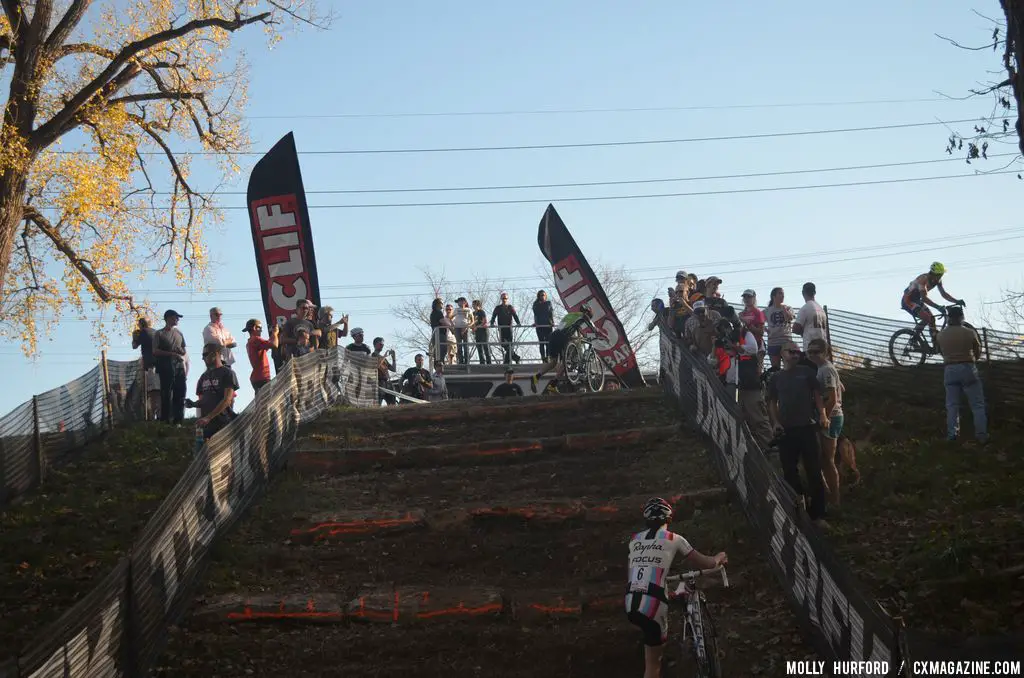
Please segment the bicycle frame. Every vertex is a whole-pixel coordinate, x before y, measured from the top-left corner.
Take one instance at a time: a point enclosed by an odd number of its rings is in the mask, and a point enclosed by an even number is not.
[[[701,603],[705,601],[705,596],[695,585],[698,578],[720,573],[723,586],[728,588],[728,578],[724,566],[719,566],[715,568],[687,572],[666,578],[666,586],[678,582],[678,585],[673,594],[673,599],[685,599],[683,627],[681,641],[685,645],[687,638],[692,638],[699,656],[706,656],[704,621],[701,614]]]

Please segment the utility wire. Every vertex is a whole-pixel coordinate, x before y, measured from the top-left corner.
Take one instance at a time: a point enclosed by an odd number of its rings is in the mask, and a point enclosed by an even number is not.
[[[520,184],[498,185],[396,188],[305,190],[306,195],[369,194],[509,190],[563,188],[573,188],[667,183],[767,177],[863,170],[923,165],[953,162],[965,162],[963,157],[956,156],[934,159],[859,165],[789,170],[778,170],[732,174],[661,178],[534,184]],[[247,191],[205,191],[219,195],[247,195]],[[988,158],[1014,157],[1019,153],[988,154]],[[167,191],[154,191],[151,195],[174,195]]]
[[[894,274],[907,271],[905,266],[862,271],[810,276],[817,282],[830,282],[856,280]],[[1003,263],[1010,263],[1019,260],[1020,254],[965,260],[964,262],[949,264],[957,270],[968,270]],[[366,316],[392,315],[391,308],[372,308],[370,309],[352,309],[345,311],[351,315]],[[781,286],[797,285],[806,282],[806,278],[773,279],[770,284]],[[66,318],[60,322],[97,322],[99,318]],[[237,318],[240,322],[253,314],[241,314],[225,313],[225,318]],[[637,283],[654,280],[666,281],[664,277],[635,280]],[[763,274],[771,271],[762,267],[753,270]],[[757,282],[747,282],[745,286],[757,286]],[[531,288],[509,289],[509,291],[520,291]],[[59,351],[46,351],[45,353],[63,354]]]
[[[858,100],[848,101],[771,103],[644,107],[573,108],[545,109],[457,111],[374,113],[292,114],[254,115],[245,116],[250,119],[338,119],[383,118],[450,117],[540,115],[569,114],[633,113],[644,112],[673,112],[715,110],[731,110],[828,107],[897,104],[911,103],[960,102],[960,100],[944,97],[928,98]]]
[[[549,144],[460,147],[435,147],[380,149],[300,150],[298,155],[352,155],[478,152],[484,152],[581,148],[595,148],[674,144],[720,141],[753,140],[771,138],[780,138],[914,128],[979,122],[979,118],[945,121],[938,120],[923,122],[868,126],[736,135],[659,139]],[[198,150],[185,152],[188,155],[226,155],[217,151]],[[97,151],[67,151],[52,151],[58,154],[78,154],[97,155]],[[264,156],[266,151],[232,153],[237,156]],[[164,151],[139,151],[140,155],[164,156]]]
[[[770,255],[774,261],[815,258],[823,256],[908,247],[920,247],[919,239],[850,248],[848,247],[829,250],[805,251],[792,254]],[[623,269],[628,273],[639,273],[671,271],[680,267],[695,270],[720,266],[743,265],[749,263],[750,257],[740,259],[723,261],[719,260],[645,267],[638,267]],[[1010,227],[957,234],[932,236],[932,240],[945,242],[961,240],[973,240],[978,238],[1017,233],[1024,233],[1024,227]],[[421,287],[429,285],[425,280],[413,282],[347,284],[320,286],[321,290],[371,289],[412,287]],[[194,292],[180,288],[163,288],[137,289],[136,293],[187,293],[191,295],[210,295],[237,292],[252,292],[252,286],[242,288],[219,288],[215,291],[205,292]],[[539,275],[496,277],[490,279],[502,283],[539,280]],[[479,279],[445,280],[447,286],[471,286],[481,283]]]
[[[1016,174],[1018,170],[1002,170],[984,173],[933,176],[816,184],[809,185],[679,192],[639,194],[625,194],[605,196],[583,196],[525,199],[503,199],[464,201],[415,202],[393,203],[357,203],[342,205],[309,205],[307,209],[345,209],[478,206],[579,202],[598,201],[653,199],[777,192],[908,183],[957,179],[968,177]],[[215,208],[221,210],[249,210],[244,206],[226,206]],[[126,211],[153,211],[160,207],[126,208]]]
[[[929,246],[922,247],[920,241],[914,242],[914,247],[907,250],[883,253],[873,253],[852,257],[848,256],[827,260],[815,260],[813,265],[845,263],[887,257],[905,255],[912,251],[919,252],[935,251],[953,248],[959,248],[1024,239],[1024,232],[1020,234],[985,240],[976,240],[972,242]],[[356,295],[346,297],[345,301],[368,299],[408,298],[415,295],[408,293]],[[752,268],[727,269],[715,268],[713,272],[719,276],[762,271],[766,268],[762,263]],[[775,270],[809,266],[807,261],[798,261],[793,263],[783,264],[772,263],[771,270]],[[159,305],[168,305],[189,300],[177,298],[152,300],[151,303]],[[262,298],[248,298],[244,299],[231,299],[224,302],[241,303],[262,303]],[[637,279],[635,282],[648,282],[667,279],[664,276]],[[522,291],[527,288],[514,287],[505,289],[505,291]],[[751,259],[746,259],[741,264],[749,264]]]

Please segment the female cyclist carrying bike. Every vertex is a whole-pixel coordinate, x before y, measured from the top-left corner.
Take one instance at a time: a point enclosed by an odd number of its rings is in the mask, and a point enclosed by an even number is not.
[[[644,505],[643,512],[646,529],[631,536],[629,544],[628,570],[629,577],[625,599],[625,610],[629,621],[640,628],[643,633],[645,649],[645,678],[659,678],[661,662],[668,626],[668,595],[665,588],[666,580],[673,562],[677,556],[699,569],[710,569],[728,563],[727,553],[721,552],[711,557],[698,552],[681,536],[666,529],[674,514],[670,502],[655,496]]]

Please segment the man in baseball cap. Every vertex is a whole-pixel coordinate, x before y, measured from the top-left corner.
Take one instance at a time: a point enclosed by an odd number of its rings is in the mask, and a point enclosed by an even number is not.
[[[155,366],[159,377],[161,401],[160,411],[161,421],[178,425],[182,423],[184,416],[184,405],[187,389],[186,383],[187,371],[185,362],[187,354],[185,338],[177,327],[181,315],[172,309],[164,312],[165,327],[155,333],[153,351]]]

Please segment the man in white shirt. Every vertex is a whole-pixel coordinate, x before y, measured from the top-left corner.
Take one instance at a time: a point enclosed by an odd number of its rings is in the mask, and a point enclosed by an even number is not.
[[[810,342],[815,339],[826,340],[826,330],[827,320],[823,308],[815,301],[816,287],[813,282],[808,282],[803,285],[802,292],[805,303],[799,311],[792,327],[794,333],[799,334],[802,338],[803,352],[807,352]]]
[[[226,366],[230,366],[234,364],[235,360],[232,349],[238,345],[230,332],[222,323],[222,312],[220,308],[216,307],[210,309],[209,313],[210,317],[210,323],[203,329],[203,345],[214,344],[221,346],[221,356],[222,364]]]
[[[457,360],[459,364],[467,364],[469,358],[468,341],[469,331],[472,327],[473,323],[473,316],[466,297],[461,297],[456,300],[456,306],[452,323],[456,337],[457,353]]]

